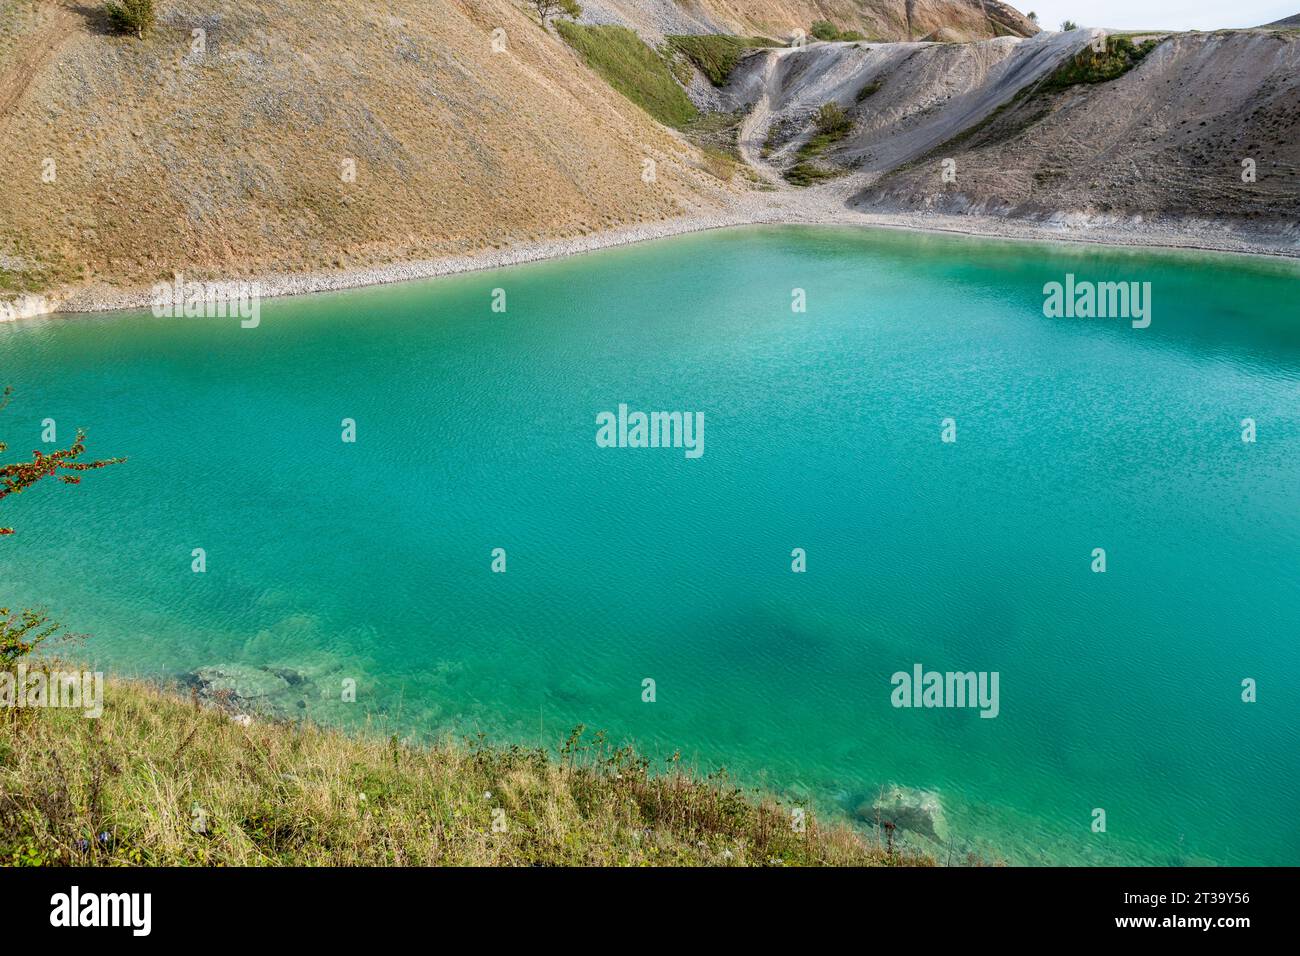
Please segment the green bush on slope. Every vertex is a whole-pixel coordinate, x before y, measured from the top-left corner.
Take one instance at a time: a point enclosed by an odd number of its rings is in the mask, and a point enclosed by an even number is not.
[[[111,26],[118,32],[134,35],[141,39],[153,27],[155,20],[154,0],[108,0],[104,8]]]
[[[862,41],[866,39],[865,35],[858,31],[850,30],[842,30],[833,23],[825,20],[814,21],[811,27],[811,35],[816,39],[827,42],[833,42]]]
[[[665,38],[669,49],[686,57],[716,86],[723,86],[744,54],[753,49],[776,46],[777,42],[761,37],[742,37],[727,35],[671,35]]]
[[[1140,63],[1159,43],[1152,38],[1136,46],[1128,37],[1107,37],[1105,52],[1099,52],[1089,47],[1074,56],[1044,80],[1038,90],[1045,92],[1057,91],[1079,84],[1096,84],[1116,79]]]

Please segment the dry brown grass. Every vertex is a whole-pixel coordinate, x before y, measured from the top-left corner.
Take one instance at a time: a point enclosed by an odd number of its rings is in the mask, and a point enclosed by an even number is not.
[[[380,738],[260,721],[245,728],[223,713],[152,685],[109,680],[103,716],[92,720],[70,710],[0,710],[0,863],[106,865],[906,865],[930,862],[882,848],[843,824],[823,825],[809,814],[805,832],[796,832],[789,809],[716,778],[702,779],[668,766],[656,774],[630,750],[611,747],[600,734],[571,737],[559,759],[535,749],[487,747],[478,742],[422,748]],[[494,831],[494,820],[504,820],[505,832]]]
[[[841,29],[863,31],[871,40],[908,40],[908,24],[904,0],[673,0],[686,10],[704,14],[711,21],[727,27],[742,35],[756,32],[785,38],[793,28],[808,30],[815,21],[828,20]],[[956,38],[964,40],[986,38],[1011,32],[1031,34],[1035,28],[1018,10],[995,0],[916,0],[912,5],[912,38],[919,40],[939,27],[947,27]],[[604,0],[604,4],[618,9],[633,23],[638,23],[637,8],[645,0]]]

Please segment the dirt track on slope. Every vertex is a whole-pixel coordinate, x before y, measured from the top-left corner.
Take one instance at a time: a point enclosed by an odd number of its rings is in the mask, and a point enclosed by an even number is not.
[[[77,26],[77,14],[64,3],[46,2],[39,5],[48,9],[50,18],[29,40],[15,63],[0,76],[0,123],[5,122],[14,108],[26,92],[37,73],[53,56]]]

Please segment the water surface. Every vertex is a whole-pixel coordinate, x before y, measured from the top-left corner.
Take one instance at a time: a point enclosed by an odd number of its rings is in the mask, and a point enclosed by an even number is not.
[[[0,588],[7,603],[44,606],[90,638],[83,652],[113,670],[168,675],[223,661],[293,667],[313,679],[309,716],[336,722],[378,721],[416,735],[484,732],[496,739],[553,745],[579,721],[660,757],[674,752],[830,812],[850,810],[886,782],[939,790],[949,811],[953,850],[1018,862],[1293,864],[1300,860],[1300,691],[1300,297],[1291,263],[838,229],[764,228],[711,233],[451,279],[262,303],[262,326],[131,313],[0,325],[0,378],[18,391],[0,426],[12,449],[38,447],[41,419],[88,428],[93,453],[131,456],[72,490],[48,483],[4,502],[2,515],[21,533],[0,543]],[[1000,672],[1000,715],[890,707],[890,675],[919,662],[932,669]],[[595,415],[618,406],[705,412],[705,454],[596,447]],[[1152,282],[1154,322],[1044,318],[1042,285],[1065,276]],[[357,704],[336,700],[344,676],[358,680]],[[190,572],[193,548],[207,549],[208,573]],[[791,573],[791,549],[807,549],[807,573]],[[1242,678],[1258,681],[1258,703],[1241,702]],[[341,419],[357,420],[357,443],[340,441]],[[507,549],[508,573],[489,572],[496,547]],[[1093,808],[1107,810],[1107,833],[1090,832]],[[939,441],[945,417],[957,420],[957,443]],[[1107,549],[1107,573],[1090,571],[1095,547]],[[1240,440],[1245,417],[1257,420],[1258,442]],[[507,313],[491,312],[494,288],[506,289]],[[790,311],[794,288],[806,290],[807,313]],[[657,701],[642,702],[644,678],[656,680]]]

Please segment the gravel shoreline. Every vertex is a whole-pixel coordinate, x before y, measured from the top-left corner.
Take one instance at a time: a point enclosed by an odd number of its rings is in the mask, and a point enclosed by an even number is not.
[[[681,217],[574,238],[549,240],[471,255],[403,262],[364,268],[291,274],[274,273],[240,279],[256,285],[262,298],[335,291],[487,270],[701,231],[760,224],[835,225],[901,229],[1013,240],[1094,243],[1122,247],[1195,250],[1210,252],[1300,259],[1300,236],[1243,233],[1221,223],[1191,222],[1168,225],[1109,217],[1062,215],[1043,221],[905,211],[890,213],[857,211],[844,205],[844,189],[833,184],[821,188],[750,195],[715,213]],[[0,321],[57,313],[70,314],[148,308],[153,302],[150,288],[123,290],[89,287],[62,293],[23,296],[0,309]]]

